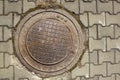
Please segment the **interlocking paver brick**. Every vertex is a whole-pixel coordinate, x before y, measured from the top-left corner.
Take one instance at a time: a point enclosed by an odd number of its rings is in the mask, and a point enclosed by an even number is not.
[[[96,1],[94,0],[92,2],[88,2],[81,0],[80,1],[80,13],[89,12],[96,13]]]
[[[116,53],[115,57],[116,55],[116,63],[119,63],[120,61],[120,51],[116,50],[115,53]]]
[[[85,27],[88,27],[88,14],[86,13],[82,14],[80,14],[80,19],[82,23]]]
[[[17,80],[30,80],[27,78],[20,78]]]
[[[12,12],[11,14],[5,15],[0,15],[0,25],[6,25],[10,27],[12,27]]]
[[[4,40],[3,39],[3,27],[0,26],[0,41]]]
[[[74,2],[76,0],[64,0],[67,2]]]
[[[115,75],[111,75],[113,76],[107,77],[100,76],[99,79],[100,80],[115,80]]]
[[[85,2],[92,2],[94,0],[82,0]]]
[[[97,36],[98,29],[98,25],[94,25],[91,27],[89,27],[89,37],[96,39],[99,37],[97,37],[98,35]]]
[[[81,67],[81,68],[77,66],[72,72],[72,78],[76,78],[78,76],[82,76],[89,77],[89,64],[85,64],[85,65]]]
[[[15,14],[14,15],[14,21],[13,25],[15,28],[17,24],[21,18],[21,15]]]
[[[106,76],[106,63],[102,63],[104,64],[98,65],[90,64],[90,77],[94,77],[95,75],[99,75]]]
[[[4,41],[6,41],[12,37],[12,33],[11,29],[7,28],[9,27],[4,27]]]
[[[32,73],[32,72],[27,71],[24,67],[16,66],[15,67],[15,80],[19,80],[21,78],[28,78],[30,80],[42,80],[42,79],[33,74]]]
[[[107,50],[110,51],[112,49],[116,49],[120,50],[120,38],[116,39],[113,39],[107,38]]]
[[[18,14],[22,13],[22,0],[14,1],[10,2],[9,0],[3,0],[5,1],[4,5],[5,3],[5,9],[4,7],[5,13],[5,14],[12,13],[10,12],[20,13]]]
[[[114,14],[116,14],[120,12],[120,3],[119,3],[116,1],[114,1]]]
[[[105,52],[99,51],[99,63],[102,64],[103,62],[107,62],[114,63],[115,62],[114,57],[114,50],[111,51],[107,52]]]
[[[87,49],[84,53],[84,55],[83,55],[81,60],[81,64],[84,65],[87,63],[89,63],[89,53]]]
[[[0,14],[3,14],[3,1],[0,0]]]
[[[66,8],[71,11],[77,14],[79,13],[79,6],[78,3],[79,5],[78,0],[73,1],[75,2],[65,2],[65,0],[61,0],[61,4]]]
[[[100,39],[104,37],[107,37],[114,38],[114,26],[112,25],[104,27],[103,27],[100,25],[98,25],[98,38],[100,38]]]
[[[9,67],[12,63],[12,58],[10,54],[6,53],[4,53],[5,56],[4,67]]]
[[[93,51],[93,52],[88,54],[90,54],[90,63],[97,64],[98,64],[98,59],[99,59],[98,55],[98,51]]]
[[[9,80],[13,80],[13,66],[11,66],[8,68],[0,69],[0,79],[4,79],[2,80],[6,79],[4,80],[8,79]]]
[[[30,8],[34,8],[35,7],[35,3],[33,2],[28,1],[30,0],[23,0],[23,13],[29,10]]]
[[[81,80],[80,77],[76,77],[76,79],[74,80]]]
[[[12,34],[11,29],[10,29],[6,26],[0,26],[0,41],[6,41],[12,37]]]
[[[116,24],[120,25],[120,21],[119,23],[120,18],[120,14],[113,15],[106,13],[106,25]]]
[[[98,1],[105,2],[109,2],[111,0],[100,0]]]
[[[7,52],[11,54],[13,53],[13,47],[12,40],[7,41],[9,42],[0,42],[0,52]]]
[[[0,68],[4,67],[4,54],[2,53],[0,53]]]
[[[108,76],[112,75],[113,74],[120,74],[120,63],[116,64],[114,64],[108,63]]]
[[[69,71],[65,73],[54,77],[46,78],[43,80],[72,80],[71,71],[70,73]]]
[[[107,25],[106,24],[106,23],[105,19],[106,21],[105,17],[105,13],[103,12],[104,13],[97,14],[89,13],[89,25],[91,26],[95,24],[99,24],[103,26]]]
[[[120,75],[116,75],[116,80],[119,80],[120,79]]]
[[[99,79],[98,76],[93,76],[95,77],[88,78],[82,77],[81,80],[98,80]]]
[[[115,32],[114,30],[115,38],[119,38],[120,36],[120,26],[116,25],[114,25],[115,27],[114,28]]]
[[[98,6],[97,10],[98,8],[98,13],[105,12],[113,13],[113,8],[112,1],[104,2],[106,1],[102,2],[99,0],[97,0],[97,8]]]
[[[90,52],[94,51],[95,50],[99,50],[106,51],[106,38],[103,38],[99,40],[96,40],[92,38],[89,38],[89,48]]]

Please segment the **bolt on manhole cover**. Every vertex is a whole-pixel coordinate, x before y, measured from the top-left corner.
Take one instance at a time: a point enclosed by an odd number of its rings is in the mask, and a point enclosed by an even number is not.
[[[81,25],[78,22],[71,14],[64,10],[60,9],[55,9],[57,10],[51,9],[46,9],[48,10],[40,9],[29,13],[20,21],[17,27],[17,31],[15,32],[14,43],[17,57],[26,68],[35,73],[40,75],[42,77],[47,77],[55,75],[60,74],[71,69],[77,62],[82,54],[84,46],[84,39],[83,34],[81,29]]]

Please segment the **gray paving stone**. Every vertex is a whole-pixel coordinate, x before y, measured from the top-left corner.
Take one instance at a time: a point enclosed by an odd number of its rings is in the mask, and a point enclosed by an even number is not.
[[[4,7],[5,11],[5,15],[6,14],[13,12],[18,13],[18,14],[22,13],[22,0],[15,1],[11,2],[7,0],[5,0],[5,9]]]
[[[76,0],[64,0],[67,2],[74,2]]]
[[[100,40],[94,40],[93,38],[89,38],[89,48],[90,52],[93,52],[95,50],[99,50],[106,51],[106,40],[107,39],[103,38]]]
[[[120,63],[116,64],[114,64],[108,63],[108,76],[112,75],[113,74],[120,74]]]
[[[89,13],[89,25],[92,26],[95,24],[99,24],[103,26],[107,25],[106,24],[106,23],[105,19],[106,21],[105,17],[105,13],[97,14],[95,14]]]
[[[5,64],[4,62],[5,67],[9,67],[12,63],[11,55],[7,53],[4,53],[5,57],[5,62],[4,60]]]
[[[107,25],[116,24],[120,25],[119,21],[120,19],[120,14],[114,15],[106,14],[106,23]]]
[[[100,76],[99,79],[100,80],[115,80],[115,75],[113,75],[109,77],[104,77]]]
[[[3,1],[0,1],[0,14],[3,14]]]
[[[15,80],[19,80],[21,78],[28,78],[30,80],[42,80],[42,79],[38,77],[34,74],[32,74],[32,72],[27,71],[24,67],[16,66],[15,67]]]
[[[76,78],[78,76],[82,76],[89,77],[89,64],[85,64],[85,65],[81,67],[81,68],[77,66],[72,72],[72,78]]]
[[[116,49],[120,50],[120,38],[116,39],[113,39],[107,38],[107,51],[110,51],[112,49]]]
[[[81,80],[98,80],[98,76],[93,76],[95,77],[89,78],[82,77]]]
[[[80,13],[89,12],[96,13],[96,1],[94,0],[91,2],[85,2],[82,0],[80,0]]]
[[[120,63],[120,51],[116,50],[115,53],[116,53],[115,57],[116,55],[116,63]]]
[[[80,77],[76,77],[76,79],[74,80],[81,80]]]
[[[113,10],[112,1],[104,2],[106,1],[102,2],[99,0],[97,0],[97,5],[98,13],[104,12],[113,13]]]
[[[34,2],[29,2],[29,0],[23,0],[23,13],[24,13],[30,9],[30,8],[34,8],[36,6]]]
[[[90,77],[94,77],[95,75],[99,75],[106,76],[106,63],[104,63],[100,65],[96,65],[90,64]]]
[[[20,78],[17,80],[30,80],[27,78]]]
[[[11,66],[8,68],[0,69],[0,79],[6,79],[13,80],[13,66]]]
[[[82,0],[85,2],[92,2],[94,0]]]
[[[65,0],[61,0],[61,4],[67,9],[77,14],[79,13],[79,5],[78,0],[76,0],[73,2],[65,2]]]
[[[4,54],[2,53],[0,53],[0,68],[4,67]]]
[[[4,27],[4,41],[6,41],[11,38],[12,38],[12,33],[11,29],[7,28],[9,27]]]
[[[110,0],[99,0],[102,2],[108,2],[112,0]]]
[[[84,64],[89,63],[89,53],[87,49],[84,53],[84,55],[82,57],[81,62],[80,60],[81,65],[86,65]]]
[[[17,25],[21,18],[21,15],[19,15],[14,13],[14,21],[13,26],[16,27],[18,27],[15,25]]]
[[[103,27],[100,25],[98,25],[98,38],[100,39],[104,37],[107,37],[114,38],[114,25],[107,26]]]
[[[0,26],[0,41],[4,40],[3,39],[3,35],[2,30],[3,32],[3,27]]]
[[[12,12],[11,14],[5,15],[0,15],[0,25],[6,25],[10,27],[12,27]]]
[[[117,75],[116,78],[116,80],[119,80],[120,79],[120,75]]]
[[[120,3],[119,3],[116,1],[114,1],[114,14],[116,14],[120,12]]]
[[[98,51],[93,51],[95,52],[89,53],[90,55],[90,63],[97,64],[98,64],[98,59],[99,59],[98,55]]]
[[[91,27],[89,27],[89,37],[96,39],[97,39],[98,35],[97,36],[98,29],[98,25],[94,25]]]
[[[83,13],[85,14],[80,14],[80,20],[85,27],[88,27],[88,17],[87,13]]]
[[[115,38],[119,38],[120,36],[120,27],[118,25],[114,25],[115,27],[114,26],[115,33],[114,31],[115,35]]]
[[[60,75],[53,77],[43,79],[45,80],[72,80],[71,72],[67,71],[69,72],[66,72]]]
[[[99,59],[98,57],[99,61],[99,64],[103,64],[101,63],[107,62],[114,63],[115,62],[114,57],[115,57],[114,54],[114,50],[107,52],[105,52],[99,51]]]
[[[0,42],[0,52],[7,52],[11,54],[13,54],[13,49],[12,40],[7,41],[9,42]]]
[[[0,41],[6,41],[12,37],[12,34],[11,29],[10,29],[6,26],[0,26]]]

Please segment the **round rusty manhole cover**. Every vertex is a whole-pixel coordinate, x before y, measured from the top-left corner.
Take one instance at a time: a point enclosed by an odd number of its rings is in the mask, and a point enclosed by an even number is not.
[[[84,39],[83,34],[81,28],[81,26],[75,18],[66,11],[59,9],[55,10],[49,9],[46,10],[40,9],[29,13],[20,21],[18,25],[17,30],[15,33],[14,42],[16,53],[18,58],[25,67],[31,71],[34,72],[42,77],[47,77],[55,75],[60,74],[71,69],[77,62],[82,54],[84,46]]]
[[[72,41],[72,37],[71,33],[67,27],[66,25],[65,25],[61,22],[57,20],[53,19],[44,19],[46,20],[41,20],[35,23],[30,29],[29,31],[28,29],[28,33],[26,41],[26,45],[28,50],[30,54],[33,58],[34,59],[42,64],[55,64],[62,61],[71,51],[71,48],[75,47],[74,46],[73,42]]]

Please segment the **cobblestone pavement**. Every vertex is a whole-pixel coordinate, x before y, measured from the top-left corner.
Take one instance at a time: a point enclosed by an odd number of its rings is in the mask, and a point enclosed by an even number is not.
[[[78,62],[78,65],[71,71],[69,71],[65,73],[64,74],[49,78],[41,78],[37,77],[34,73],[27,71],[24,66],[22,66],[15,56],[14,54],[12,36],[12,31],[20,19],[23,14],[28,10],[37,6],[36,0],[0,0],[0,80],[120,80],[120,13],[119,15],[120,9],[120,0],[57,0],[59,4],[60,2],[64,7],[78,15],[80,20],[86,26],[84,27],[86,34],[86,40],[88,44],[87,48],[84,54],[81,62]]]

